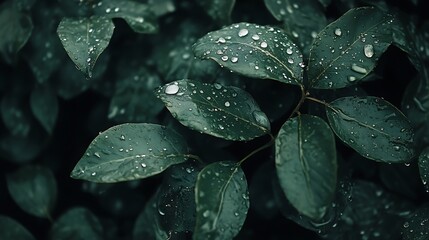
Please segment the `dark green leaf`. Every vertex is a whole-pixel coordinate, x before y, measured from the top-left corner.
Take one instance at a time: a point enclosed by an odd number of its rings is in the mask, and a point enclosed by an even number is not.
[[[53,225],[51,232],[51,240],[80,240],[84,239],[99,240],[105,239],[101,236],[103,236],[103,230],[101,225],[97,217],[90,211],[84,208],[78,207],[69,210],[60,217]]]
[[[30,104],[32,112],[43,127],[49,134],[52,134],[54,128],[57,120],[59,108],[58,104],[58,100],[56,95],[54,91],[48,86],[42,85],[44,86],[36,86],[33,90],[30,96]]]
[[[105,16],[111,18],[120,18],[124,19],[133,30],[138,33],[155,33],[158,29],[158,25],[157,20],[154,14],[151,10],[148,5],[140,3],[135,1],[121,0],[102,0],[99,4],[95,5],[94,9],[96,14],[101,16]]]
[[[405,240],[425,240],[429,239],[429,227],[428,229],[429,221],[429,207],[427,204],[420,207],[412,214],[409,217],[404,223],[402,227],[402,239]]]
[[[383,164],[378,167],[379,178],[386,188],[392,192],[407,197],[408,199],[412,199],[416,200],[419,198],[421,190],[422,190],[421,185],[422,185],[419,176],[419,171],[416,165],[407,163],[408,164]]]
[[[161,82],[158,76],[153,73],[151,73],[144,68],[140,68],[127,76],[116,81],[115,92],[111,100],[109,110],[108,118],[116,121],[117,122],[143,122],[152,121],[155,117],[163,108],[163,104],[159,101],[157,99],[153,91],[157,86],[161,85]]]
[[[337,172],[337,166],[335,142],[334,135],[325,121],[318,117],[310,115],[301,115],[290,119],[282,126],[276,139],[276,167],[281,187],[290,203],[302,214],[314,220],[320,220],[325,214],[328,207],[333,200],[336,188]]]
[[[200,0],[196,2],[206,11],[206,12],[212,19],[220,25],[224,25],[232,23],[231,22],[231,13],[233,8],[235,4],[235,0]]]
[[[205,167],[198,175],[195,191],[196,206],[197,214],[196,224],[193,239],[198,240],[202,239],[206,240],[217,239],[233,239],[239,232],[245,220],[249,206],[249,201],[247,183],[244,173],[241,168],[237,163],[228,161],[222,161],[213,163]]]
[[[283,22],[285,30],[290,36],[296,38],[299,45],[307,57],[311,46],[311,45],[319,32],[321,30],[327,25],[326,20],[322,5],[318,1],[312,0],[264,0],[266,6],[273,16],[278,20]]]
[[[329,122],[337,136],[344,142],[363,156],[373,160],[385,162],[403,162],[408,161],[415,156],[414,142],[414,132],[407,118],[395,107],[385,100],[369,96],[367,97],[348,97],[340,98],[330,103],[326,110]]]
[[[7,239],[22,240],[35,240],[34,236],[23,226],[18,222],[8,216],[0,215],[0,239],[9,240]]]
[[[145,178],[158,174],[162,172],[171,165],[183,162],[187,160],[187,148],[186,144],[180,135],[175,132],[160,125],[142,123],[140,124],[124,124],[113,127],[101,133],[93,140],[83,156],[72,171],[71,177],[96,182],[113,182],[126,181]]]
[[[303,63],[302,53],[296,45],[290,40],[286,33],[281,30],[249,23],[238,23],[210,33],[199,39],[193,46],[195,55],[200,58],[205,59],[212,59],[222,66],[226,67],[231,70],[249,77],[274,79],[281,82],[298,85],[302,85]]]
[[[15,8],[10,1],[5,1],[0,6],[0,36],[2,36],[0,39],[0,53],[5,61],[8,63],[12,63],[15,59],[16,55],[21,48],[26,44],[31,35],[33,28],[33,24],[31,19],[29,15],[22,13],[15,9]]]
[[[29,114],[32,114],[27,111],[27,104],[25,103],[26,97],[24,93],[16,92],[10,92],[3,95],[1,102],[1,115],[3,122],[7,128],[13,136],[20,136],[24,137],[28,136],[32,126]]]
[[[420,177],[424,186],[425,186],[426,191],[429,191],[429,184],[428,186],[429,178],[429,147],[427,147],[421,152],[418,161],[419,170],[420,174]]]
[[[9,192],[14,200],[19,206],[23,210],[29,214],[39,217],[46,218],[50,218],[51,214],[56,202],[57,192],[57,184],[54,176],[50,169],[38,166],[25,166],[17,171],[7,175],[7,184]]]
[[[309,79],[311,87],[324,89],[333,88],[342,88],[356,83],[361,79],[368,75],[374,68],[378,60],[393,40],[391,29],[393,23],[394,17],[375,8],[369,7],[363,7],[350,10],[337,20],[330,24],[323,30],[318,35],[311,49],[308,70]]]
[[[159,88],[156,93],[161,99],[175,118],[184,125],[192,129],[214,136],[230,140],[245,141],[264,135],[270,132],[270,123],[267,117],[259,108],[251,96],[245,91],[235,87],[226,87],[216,83],[212,84],[202,83],[197,81],[185,80],[181,80],[166,85]]]
[[[84,73],[87,77],[91,78],[93,69],[98,58],[108,45],[114,30],[114,25],[111,19],[100,16],[91,16],[93,17],[76,19],[68,18],[63,18],[58,27],[57,32],[62,43],[69,56],[76,65],[77,68]]]

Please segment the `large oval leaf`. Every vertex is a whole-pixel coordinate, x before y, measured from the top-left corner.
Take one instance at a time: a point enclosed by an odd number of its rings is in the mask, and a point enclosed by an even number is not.
[[[344,97],[331,102],[326,109],[327,116],[330,124],[337,136],[344,142],[363,156],[373,160],[385,162],[404,162],[409,160],[415,156],[415,152],[413,140],[414,136],[414,132],[407,118],[395,107],[385,100],[374,97]]]
[[[391,27],[394,17],[372,7],[364,7],[350,10],[337,20],[330,24],[323,30],[318,35],[311,49],[308,67],[308,75],[311,87],[324,89],[333,88],[342,88],[356,83],[361,79],[368,75],[374,68],[379,58],[384,52],[393,40],[391,31]]]
[[[335,195],[337,175],[337,166],[335,142],[334,135],[325,121],[318,117],[309,115],[301,115],[290,119],[281,127],[275,144],[276,150],[276,168],[280,184],[289,202],[302,214],[312,219],[317,220],[321,219],[325,214]]]
[[[13,173],[7,175],[7,184],[9,192],[14,200],[23,211],[35,216],[45,218],[51,218],[51,214],[56,202],[57,194],[57,184],[54,176],[50,169],[38,166],[26,166]]]
[[[429,192],[429,184],[428,186],[429,178],[429,147],[427,147],[420,153],[418,161],[418,165],[419,169],[420,177],[424,186],[427,192],[428,190]]]
[[[64,48],[78,69],[84,73],[87,77],[92,78],[92,71],[99,56],[105,49],[108,45],[114,30],[114,25],[111,19],[100,16],[91,16],[93,17],[76,19],[68,18],[63,18],[60,23],[57,30],[58,35],[62,43]]]
[[[4,239],[27,240],[35,240],[34,236],[23,226],[18,222],[11,218],[3,215],[0,215],[0,239]]]
[[[96,182],[116,182],[140,179],[155,175],[163,171],[171,165],[183,162],[187,159],[187,146],[183,138],[177,133],[172,130],[159,125],[141,123],[143,124],[124,124],[115,126],[101,133],[93,140],[83,156],[72,171],[71,177]]]
[[[193,46],[195,55],[200,58],[207,59],[212,59],[222,66],[226,67],[233,71],[250,77],[271,79],[286,83],[298,85],[302,85],[303,61],[301,52],[295,44],[290,40],[285,32],[275,28],[246,23],[238,23],[210,33],[199,39]]]
[[[250,140],[256,137],[261,136],[270,132],[270,123],[266,115],[260,109],[251,96],[245,91],[235,87],[226,87],[216,83],[211,84],[188,80],[181,80],[166,85],[159,88],[156,92],[173,116],[184,125],[192,129],[214,136],[230,140],[240,140],[238,141]]]
[[[249,200],[247,187],[247,183],[243,170],[234,162],[225,161],[213,163],[205,167],[198,175],[195,191],[196,206],[197,214],[196,223],[193,240],[206,240],[217,239],[221,240],[232,239],[238,234],[245,220],[249,206]]]

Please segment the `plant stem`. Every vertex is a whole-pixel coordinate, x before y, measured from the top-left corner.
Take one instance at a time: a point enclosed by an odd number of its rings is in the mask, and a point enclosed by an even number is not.
[[[271,134],[269,134],[271,138],[269,142],[256,149],[251,152],[246,156],[238,162],[238,165],[240,165],[246,160],[255,154],[273,145],[275,139],[273,135]]]
[[[336,110],[332,108],[332,106],[324,101],[311,97],[308,96],[305,98],[314,102],[316,102],[325,106],[326,107],[327,107],[335,111]]]
[[[202,164],[204,164],[204,163],[199,156],[191,154],[188,154],[184,155],[185,157],[193,159],[197,161]]]
[[[293,115],[297,113],[304,102],[307,98],[307,94],[305,90],[303,85],[300,85],[301,93],[301,98],[296,106],[290,115],[287,119],[287,120],[291,118]]]

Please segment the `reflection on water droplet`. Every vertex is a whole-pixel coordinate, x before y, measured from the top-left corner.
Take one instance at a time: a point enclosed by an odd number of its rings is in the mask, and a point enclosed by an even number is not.
[[[178,93],[179,89],[179,85],[178,87],[177,83],[172,84],[168,85],[165,89],[165,93],[169,95],[173,95]]]
[[[341,36],[342,34],[342,32],[340,28],[337,28],[334,30],[334,34],[337,36]]]
[[[373,57],[374,53],[374,50],[373,45],[369,44],[366,44],[364,47],[364,52],[365,56],[369,58]]]
[[[289,47],[286,51],[287,54],[291,55],[293,52],[294,51],[290,48]]]
[[[96,172],[92,172],[91,175],[94,176],[96,175]]]
[[[254,39],[255,41],[260,39],[259,35],[255,34],[252,36],[253,41]]]
[[[261,42],[260,47],[265,48],[267,48],[268,44],[265,42]]]
[[[163,211],[158,208],[158,213],[162,216],[166,215],[165,214]]]
[[[229,107],[230,105],[230,101],[229,103],[228,101],[224,103],[225,107]]]
[[[232,63],[236,63],[238,61],[238,57],[232,57],[231,60]]]
[[[348,79],[349,82],[353,82],[356,81],[356,77],[354,76],[349,76]]]
[[[218,84],[219,83],[214,83],[215,90],[216,89],[218,90],[222,88],[222,85]]]
[[[101,157],[99,153],[97,152],[95,152],[94,155],[99,158]]]
[[[361,67],[356,64],[352,64],[351,69],[356,72],[362,74],[366,74],[367,72],[367,70],[365,68]]]
[[[221,37],[217,40],[217,43],[226,43],[226,42],[225,38]]]
[[[221,57],[222,62],[223,61],[227,61],[228,60],[228,56],[225,55]]]
[[[141,163],[141,166],[144,168],[148,166],[144,163]]]
[[[239,33],[238,31],[238,36],[240,37],[244,37],[249,34],[247,33],[250,32],[246,29],[240,29]]]
[[[395,151],[399,151],[400,149],[400,147],[399,146],[395,146],[393,147]]]

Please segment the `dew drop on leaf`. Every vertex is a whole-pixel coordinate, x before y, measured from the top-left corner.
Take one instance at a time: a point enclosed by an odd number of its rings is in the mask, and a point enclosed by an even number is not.
[[[236,63],[238,61],[238,57],[232,57],[231,60],[231,62]]]
[[[367,70],[365,68],[361,67],[356,64],[352,64],[351,69],[355,72],[362,74],[366,74],[367,72]]]
[[[260,45],[261,48],[267,48],[268,44],[266,42],[262,42]]]
[[[336,28],[334,31],[334,34],[337,36],[341,36],[342,34],[342,30],[340,28]]]
[[[176,84],[170,84],[172,85],[168,85],[165,89],[165,93],[169,95],[173,95],[178,93],[179,89],[179,86]]]
[[[252,36],[252,39],[256,41],[260,39],[259,35],[255,34]]]
[[[374,49],[373,45],[369,44],[366,44],[364,47],[364,52],[365,56],[369,58],[373,57],[374,53]]]
[[[247,36],[249,32],[248,29],[242,29],[238,32],[238,36],[240,37],[244,37]]]

